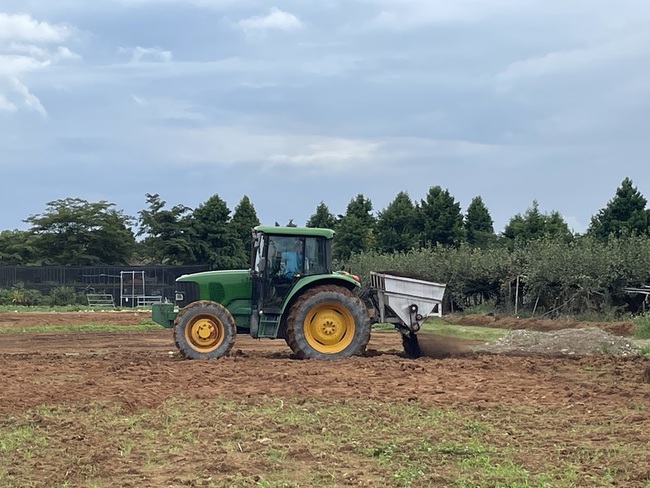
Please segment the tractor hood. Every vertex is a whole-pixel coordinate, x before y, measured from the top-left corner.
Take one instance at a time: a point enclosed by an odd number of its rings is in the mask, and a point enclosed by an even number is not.
[[[233,300],[250,300],[252,291],[252,283],[249,270],[222,270],[218,271],[209,271],[185,275],[178,278],[176,282],[192,282],[197,284],[199,288],[199,298],[202,300],[210,300],[221,304],[227,307]]]
[[[229,270],[207,271],[197,273],[182,275],[175,281],[182,282],[186,282],[205,283],[225,280],[230,282],[233,279],[237,280],[246,279],[250,279],[250,271],[241,269],[243,270]]]

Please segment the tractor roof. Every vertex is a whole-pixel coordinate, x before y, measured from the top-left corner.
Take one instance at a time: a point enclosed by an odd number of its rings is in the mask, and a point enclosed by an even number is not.
[[[261,226],[257,226],[253,230],[268,234],[297,236],[320,237],[324,237],[328,239],[332,239],[334,235],[334,231],[330,229],[320,228],[298,227]]]

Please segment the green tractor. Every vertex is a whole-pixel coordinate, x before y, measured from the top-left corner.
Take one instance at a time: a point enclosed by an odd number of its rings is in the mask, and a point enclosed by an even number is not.
[[[233,346],[237,332],[248,332],[252,338],[284,339],[297,358],[337,359],[364,353],[370,338],[371,322],[367,307],[358,295],[360,284],[358,278],[346,272],[332,270],[331,245],[334,232],[330,229],[287,227],[257,226],[252,232],[252,261],[250,270],[209,271],[182,276],[176,280],[192,291],[184,293],[176,292],[176,303],[153,304],[152,317],[155,322],[172,329],[176,345],[182,355],[188,359],[217,358],[227,355]]]

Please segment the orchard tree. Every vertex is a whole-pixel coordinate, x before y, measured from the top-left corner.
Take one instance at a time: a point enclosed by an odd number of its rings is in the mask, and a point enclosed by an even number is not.
[[[148,263],[178,265],[187,264],[196,262],[191,241],[191,209],[183,205],[177,205],[168,210],[165,209],[166,202],[162,200],[158,194],[151,194],[147,193],[146,197],[148,205],[148,209],[139,212],[139,227],[138,236],[145,236],[140,246],[142,258]]]
[[[362,194],[358,194],[347,206],[346,213],[339,218],[339,222],[336,228],[336,232],[334,244],[334,256],[338,259],[348,259],[352,254],[370,250],[374,244],[374,237],[375,219],[372,213],[372,203],[370,199],[365,198]]]
[[[125,264],[130,261],[135,245],[135,238],[130,227],[133,219],[114,207],[116,205],[105,201],[91,202],[78,198],[68,198],[49,202],[44,213],[28,217],[25,221],[31,225],[30,231],[34,238],[34,245],[43,264],[58,265],[88,265],[105,264],[110,265]]]
[[[421,202],[416,211],[416,225],[420,234],[420,243],[425,246],[435,246],[439,244],[446,246],[458,246],[464,239],[463,217],[460,205],[451,195],[448,190],[443,190],[439,185],[430,188],[425,198]]]
[[[190,226],[191,239],[194,257],[197,264],[209,264],[214,269],[230,269],[246,267],[248,261],[240,240],[234,229],[229,225],[230,211],[225,201],[216,194],[193,210]]]
[[[503,236],[512,243],[519,242],[528,242],[542,238],[559,239],[569,242],[572,238],[572,234],[566,222],[560,213],[555,210],[547,214],[540,213],[538,201],[534,200],[532,204],[523,215],[518,214],[511,218],[504,230]]]
[[[250,263],[251,259],[250,253],[251,251],[251,243],[252,229],[260,224],[260,222],[255,209],[248,196],[244,195],[238,205],[235,207],[234,212],[229,224],[239,239],[246,259],[246,263]]]
[[[485,247],[496,238],[494,233],[493,220],[481,197],[479,196],[473,198],[467,209],[464,221],[464,225],[467,242],[472,246],[481,247]]]
[[[324,202],[320,202],[316,208],[315,212],[309,219],[306,224],[307,227],[314,228],[323,228],[334,229],[337,224],[337,219],[335,215],[331,213],[328,207]]]
[[[610,235],[617,237],[624,235],[645,235],[649,233],[650,210],[646,209],[647,201],[629,178],[625,178],[611,201],[592,218],[588,233],[600,239],[607,239]]]
[[[417,246],[417,233],[415,227],[415,207],[411,199],[407,193],[402,191],[396,197],[384,210],[378,213],[376,227],[376,246],[378,251],[386,253],[403,252],[410,250]]]

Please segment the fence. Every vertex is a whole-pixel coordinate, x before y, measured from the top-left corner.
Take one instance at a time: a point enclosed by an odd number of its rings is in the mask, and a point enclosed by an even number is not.
[[[0,266],[0,288],[10,288],[20,284],[28,289],[35,289],[46,295],[54,288],[62,286],[74,288],[76,292],[94,295],[112,295],[116,306],[133,307],[167,299],[173,300],[175,291],[184,287],[175,283],[176,278],[186,274],[209,270],[208,265],[194,265],[192,266],[17,266]]]

